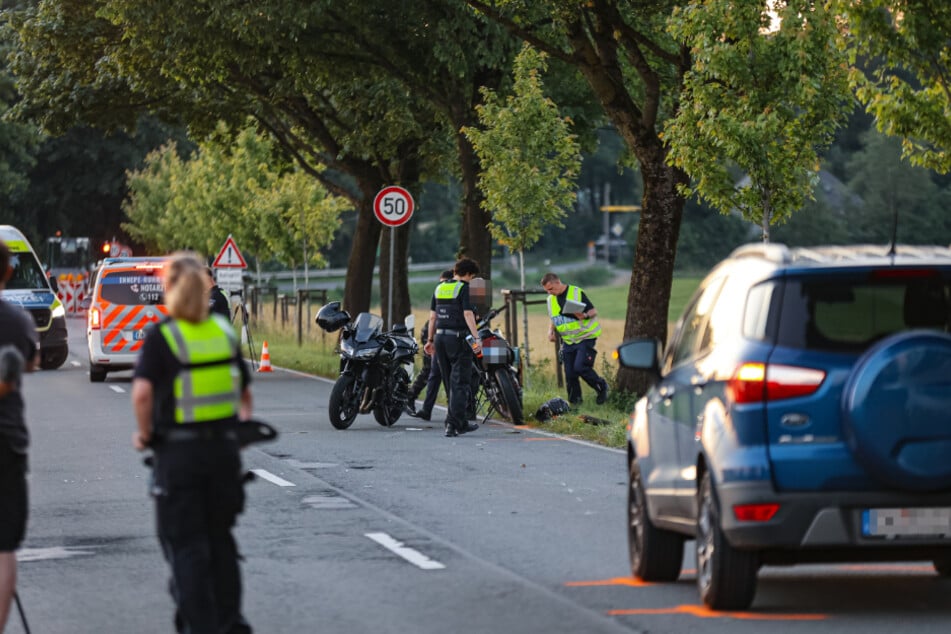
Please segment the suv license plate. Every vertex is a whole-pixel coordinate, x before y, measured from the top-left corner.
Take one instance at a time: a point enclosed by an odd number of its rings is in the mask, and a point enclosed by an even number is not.
[[[864,536],[871,537],[891,538],[904,537],[951,537],[951,507],[932,507],[930,508],[892,508],[866,509],[862,511],[862,532]]]

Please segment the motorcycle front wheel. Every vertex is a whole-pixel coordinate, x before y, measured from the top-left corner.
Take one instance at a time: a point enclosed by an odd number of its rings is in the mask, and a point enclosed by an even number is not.
[[[339,430],[347,429],[354,421],[359,411],[360,401],[360,396],[355,378],[348,375],[341,375],[333,386],[328,405],[328,412],[332,426]]]
[[[402,368],[397,368],[389,384],[390,389],[374,406],[373,413],[375,420],[384,427],[392,426],[401,416],[408,399],[410,381],[407,372]]]
[[[523,424],[523,416],[521,399],[516,381],[511,370],[504,368],[493,371],[493,376],[497,387],[495,408],[506,418],[514,424],[519,425]]]

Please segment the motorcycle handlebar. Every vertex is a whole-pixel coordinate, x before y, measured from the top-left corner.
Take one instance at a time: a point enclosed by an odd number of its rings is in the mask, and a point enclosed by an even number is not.
[[[488,325],[490,321],[499,315],[503,312],[508,308],[508,304],[505,304],[499,308],[491,308],[488,312],[477,324],[477,328],[480,330]]]

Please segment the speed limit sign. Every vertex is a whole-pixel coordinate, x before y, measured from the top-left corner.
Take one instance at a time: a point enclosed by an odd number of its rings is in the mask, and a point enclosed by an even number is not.
[[[410,220],[414,210],[414,201],[410,193],[404,188],[397,186],[387,186],[376,194],[373,207],[376,218],[384,225],[392,227],[401,226]]]

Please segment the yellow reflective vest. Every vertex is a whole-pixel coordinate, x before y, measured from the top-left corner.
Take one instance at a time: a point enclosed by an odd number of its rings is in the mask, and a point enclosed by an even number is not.
[[[565,344],[574,344],[587,339],[597,338],[601,333],[601,327],[596,318],[585,319],[579,320],[572,315],[565,315],[561,314],[561,308],[555,295],[549,295],[547,298],[548,312],[555,328]],[[582,303],[582,290],[578,287],[569,285],[567,290],[566,299]]]
[[[182,367],[174,380],[173,390],[174,402],[174,423],[179,424],[199,423],[231,419],[237,416],[240,403],[241,377],[236,354],[237,338],[231,326],[221,316],[213,315],[201,323],[195,324],[180,320],[171,320],[160,325],[160,330],[171,351]]]

